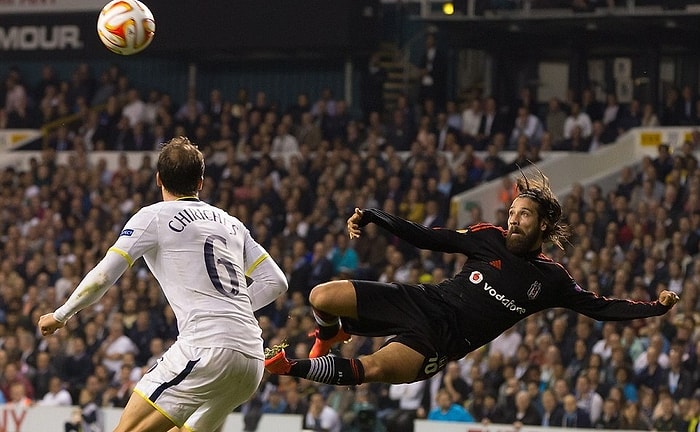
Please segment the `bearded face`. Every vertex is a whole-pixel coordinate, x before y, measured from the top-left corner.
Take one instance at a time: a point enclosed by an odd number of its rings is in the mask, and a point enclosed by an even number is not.
[[[537,211],[537,204],[529,198],[521,197],[515,199],[509,211],[508,224],[508,231],[506,237],[506,247],[513,253],[517,255],[523,255],[540,247],[542,242],[542,232],[540,222]]]
[[[539,247],[541,242],[540,237],[540,232],[535,230],[527,232],[518,227],[510,226],[506,238],[506,247],[513,253],[517,255],[523,255]]]

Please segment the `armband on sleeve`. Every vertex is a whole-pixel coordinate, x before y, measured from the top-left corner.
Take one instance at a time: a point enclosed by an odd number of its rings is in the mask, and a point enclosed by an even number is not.
[[[253,310],[256,311],[272,302],[279,296],[287,291],[288,287],[288,283],[285,274],[273,259],[269,255],[265,248],[259,244],[248,234],[245,243],[245,263],[246,267],[245,272],[246,280],[253,280],[248,286],[248,290]]]

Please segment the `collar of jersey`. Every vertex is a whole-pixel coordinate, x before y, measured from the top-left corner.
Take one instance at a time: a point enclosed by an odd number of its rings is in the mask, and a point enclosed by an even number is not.
[[[529,251],[523,255],[523,258],[530,259],[538,257],[542,252],[542,249],[540,248],[537,249],[532,251]]]
[[[194,202],[201,201],[195,196],[185,196],[183,197],[177,198],[176,201],[196,201]]]

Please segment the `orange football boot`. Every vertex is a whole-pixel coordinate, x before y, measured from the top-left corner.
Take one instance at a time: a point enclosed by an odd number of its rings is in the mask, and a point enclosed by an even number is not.
[[[342,342],[346,342],[351,339],[351,335],[345,332],[341,327],[336,335],[329,339],[325,340],[318,337],[319,331],[318,329],[308,335],[311,337],[315,337],[315,341],[309,353],[309,358],[316,358],[327,355],[335,344]]]

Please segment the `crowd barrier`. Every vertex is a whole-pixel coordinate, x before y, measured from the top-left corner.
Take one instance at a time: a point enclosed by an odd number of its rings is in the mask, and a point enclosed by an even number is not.
[[[22,407],[13,407],[9,405],[0,406],[0,432],[64,432],[64,423],[70,419],[74,407],[46,407],[42,406]],[[513,425],[503,424],[488,424],[423,420],[419,419],[414,421],[415,427],[414,432],[565,432],[571,430],[567,428],[524,426],[517,430]],[[302,415],[277,414],[265,414],[261,417],[255,432],[304,432]],[[102,408],[103,432],[111,432],[116,425],[122,412],[122,408]],[[240,432],[244,430],[243,415],[239,413],[233,413],[228,416],[222,432]],[[622,430],[616,432],[632,432]]]
[[[10,405],[0,406],[0,432],[65,432],[64,424],[70,420],[74,407],[48,407],[42,406],[20,407],[14,407]],[[255,432],[302,432],[303,419],[301,415],[266,414],[261,417]],[[102,432],[110,432],[115,428],[122,413],[122,408],[102,408]],[[232,413],[228,417],[221,432],[239,432],[244,430],[243,417],[242,413]]]

